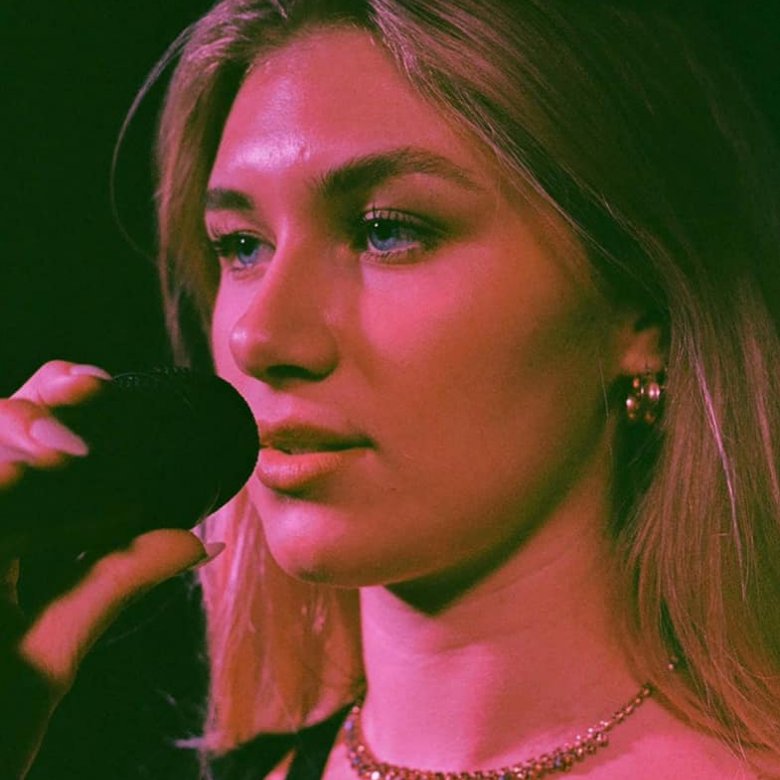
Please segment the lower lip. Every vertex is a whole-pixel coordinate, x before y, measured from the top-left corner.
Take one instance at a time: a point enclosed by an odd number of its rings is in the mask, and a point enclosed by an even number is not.
[[[299,491],[320,480],[342,469],[366,451],[362,446],[342,450],[309,452],[292,454],[271,448],[261,448],[256,470],[259,481],[268,488],[275,491],[289,493]]]

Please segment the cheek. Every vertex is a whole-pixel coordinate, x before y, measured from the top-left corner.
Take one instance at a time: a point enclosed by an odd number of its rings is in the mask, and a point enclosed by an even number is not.
[[[350,294],[335,325],[341,365],[317,391],[334,403],[345,404],[376,436],[378,451],[358,477],[339,484],[320,502],[282,502],[256,484],[249,486],[253,501],[263,519],[272,552],[284,569],[301,578],[353,584],[399,581],[503,549],[550,508],[550,501],[563,494],[605,425],[597,359],[602,339],[597,308],[550,270],[508,267],[504,256],[482,253],[439,264],[365,274],[359,294]],[[229,334],[242,313],[241,302],[222,291],[215,306],[211,333],[217,371],[252,396],[254,380],[240,372],[230,352]]]
[[[384,289],[363,313],[363,329],[372,343],[376,360],[373,379],[384,400],[384,420],[391,432],[393,466],[429,500],[456,512],[459,505],[481,513],[504,502],[515,504],[546,481],[554,482],[556,470],[570,470],[572,453],[580,453],[597,438],[605,423],[599,362],[607,326],[596,304],[545,266],[542,272],[506,270],[505,257],[480,256],[470,262],[471,274],[432,274],[427,282],[420,273],[400,296]]]
[[[399,283],[389,275],[369,285],[359,319],[378,385],[395,386],[398,393],[412,395],[414,408],[428,402],[435,408],[446,401],[462,403],[465,410],[480,416],[493,410],[500,416],[536,395],[547,395],[561,385],[576,385],[581,371],[595,377],[607,327],[599,302],[584,294],[547,260],[544,264],[527,263],[513,267],[503,253],[491,256],[474,252],[447,266],[439,266],[409,274],[409,283]]]
[[[217,374],[228,379],[239,373],[230,349],[230,335],[236,322],[241,314],[241,308],[238,301],[232,298],[221,287],[216,298],[212,315],[210,335],[211,352]]]

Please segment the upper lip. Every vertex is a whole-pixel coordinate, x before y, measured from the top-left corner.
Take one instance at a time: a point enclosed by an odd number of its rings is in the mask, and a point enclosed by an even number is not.
[[[370,441],[364,436],[358,433],[346,430],[338,430],[321,426],[316,424],[297,421],[288,421],[268,422],[258,421],[261,448],[271,448],[290,453],[340,450],[370,445]]]

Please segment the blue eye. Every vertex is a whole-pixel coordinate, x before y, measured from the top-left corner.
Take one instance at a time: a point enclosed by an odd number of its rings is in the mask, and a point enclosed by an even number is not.
[[[438,232],[434,228],[409,214],[395,211],[378,212],[374,211],[363,216],[361,227],[361,242],[366,253],[381,258],[399,257],[420,249],[428,248],[434,244]]]
[[[388,219],[372,219],[367,228],[367,240],[370,247],[379,252],[396,251],[400,249],[404,249],[417,242],[416,231],[401,222]]]
[[[211,242],[214,251],[218,258],[237,270],[243,270],[257,265],[261,260],[260,256],[263,249],[269,249],[267,244],[251,234],[239,232],[233,232],[216,237]]]

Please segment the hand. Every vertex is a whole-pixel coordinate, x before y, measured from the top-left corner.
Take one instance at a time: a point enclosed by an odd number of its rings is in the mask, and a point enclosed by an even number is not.
[[[122,550],[113,551],[96,561],[76,584],[58,596],[35,616],[25,616],[19,607],[16,588],[21,566],[10,541],[0,550],[0,711],[4,725],[0,732],[0,765],[6,778],[22,778],[31,764],[54,708],[71,686],[84,655],[127,603],[160,582],[217,555],[222,546],[206,548],[191,532],[175,529],[162,529],[140,535]],[[9,399],[0,400],[0,490],[11,490],[30,470],[66,467],[69,459],[88,456],[87,444],[56,420],[51,411],[59,406],[79,404],[99,391],[108,374],[95,367],[56,361],[45,364]]]

